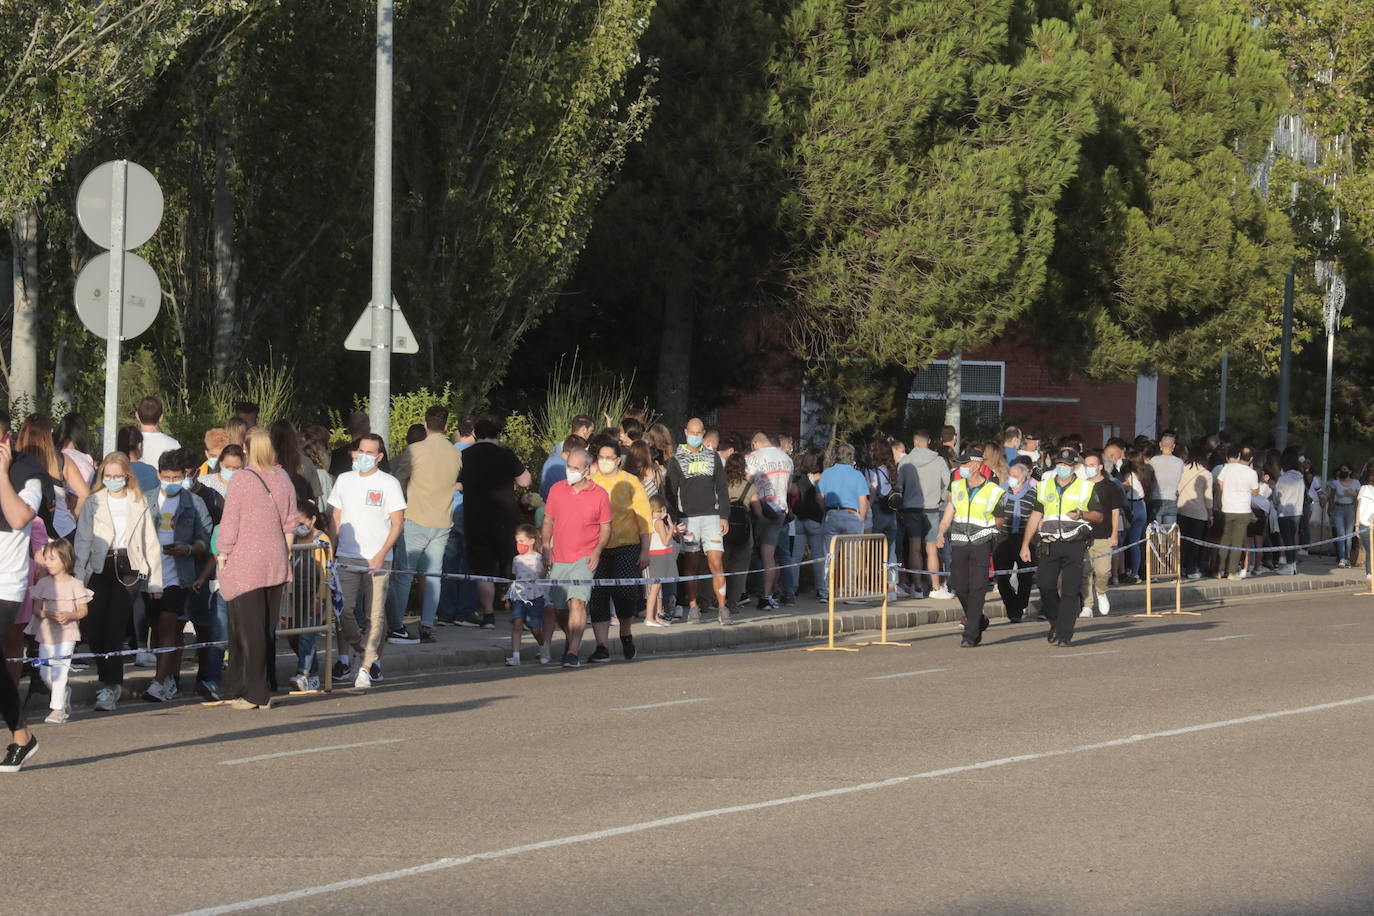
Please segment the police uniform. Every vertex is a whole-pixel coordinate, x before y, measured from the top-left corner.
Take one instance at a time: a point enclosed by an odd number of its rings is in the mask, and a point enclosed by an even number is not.
[[[989,561],[999,532],[997,525],[1000,518],[1006,493],[1000,486],[989,481],[971,487],[966,479],[958,479],[951,485],[950,496],[953,514],[948,534],[952,557],[949,573],[951,584],[965,614],[964,643],[977,645],[986,626],[983,610],[988,586]]]
[[[1091,523],[1081,517],[1083,513],[1103,511],[1094,481],[1072,477],[1062,487],[1051,472],[1040,482],[1031,503],[1033,511],[1043,514],[1039,532],[1041,542],[1036,579],[1041,595],[1043,612],[1051,624],[1048,640],[1070,642],[1080,610],[1083,569],[1086,552],[1092,541]],[[1078,519],[1068,517],[1074,512],[1081,513]]]

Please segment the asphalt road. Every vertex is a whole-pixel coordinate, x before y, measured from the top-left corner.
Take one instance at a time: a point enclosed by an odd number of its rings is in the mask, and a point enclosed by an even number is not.
[[[83,712],[65,727],[36,726],[43,746],[32,768],[0,780],[5,813],[7,896],[26,914],[237,912],[292,913],[1117,913],[1366,913],[1374,911],[1374,765],[1367,751],[1374,724],[1374,599],[1327,594],[1236,603],[1190,619],[1084,621],[1073,649],[1049,648],[1042,623],[994,624],[981,648],[961,651],[951,624],[908,632],[912,646],[809,653],[795,646],[704,656],[661,656],[577,671],[526,668],[390,679],[370,692],[288,699],[272,711],[129,704],[103,719]]]

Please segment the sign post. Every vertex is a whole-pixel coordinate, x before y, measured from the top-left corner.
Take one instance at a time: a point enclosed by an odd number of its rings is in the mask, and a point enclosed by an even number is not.
[[[127,159],[114,162],[112,184],[112,204],[110,211],[111,253],[109,271],[109,296],[107,302],[105,405],[103,427],[102,449],[106,454],[115,448],[118,419],[118,398],[123,305],[123,282],[125,247],[125,215],[127,208]]]
[[[394,0],[378,0],[377,10],[375,114],[373,240],[369,401],[371,430],[387,441],[389,436],[390,410],[392,323],[391,253],[392,181],[392,98],[394,55]]]

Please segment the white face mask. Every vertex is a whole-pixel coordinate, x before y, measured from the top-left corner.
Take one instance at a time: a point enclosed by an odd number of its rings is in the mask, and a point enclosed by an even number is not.
[[[568,469],[566,472],[566,481],[571,486],[575,486],[583,480],[584,476],[583,472],[578,470]]]
[[[598,468],[602,475],[609,475],[615,472],[618,468],[618,463],[616,459],[602,458],[598,460]]]

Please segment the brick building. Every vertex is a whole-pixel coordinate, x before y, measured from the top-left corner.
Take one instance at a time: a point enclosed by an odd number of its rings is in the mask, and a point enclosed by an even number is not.
[[[1148,376],[1113,382],[1095,382],[1075,373],[1065,378],[1055,377],[1032,349],[1012,343],[999,343],[963,354],[961,377],[964,424],[988,428],[1012,423],[1056,436],[1079,432],[1090,445],[1100,445],[1113,436],[1156,435],[1167,423],[1168,377]],[[804,438],[825,433],[816,417],[824,415],[823,406],[807,402],[802,365],[795,363],[778,368],[762,383],[717,409],[714,421],[723,429],[748,433],[758,429],[799,434]],[[908,424],[934,425],[930,417],[943,417],[948,362],[940,358],[914,374],[908,394]]]

